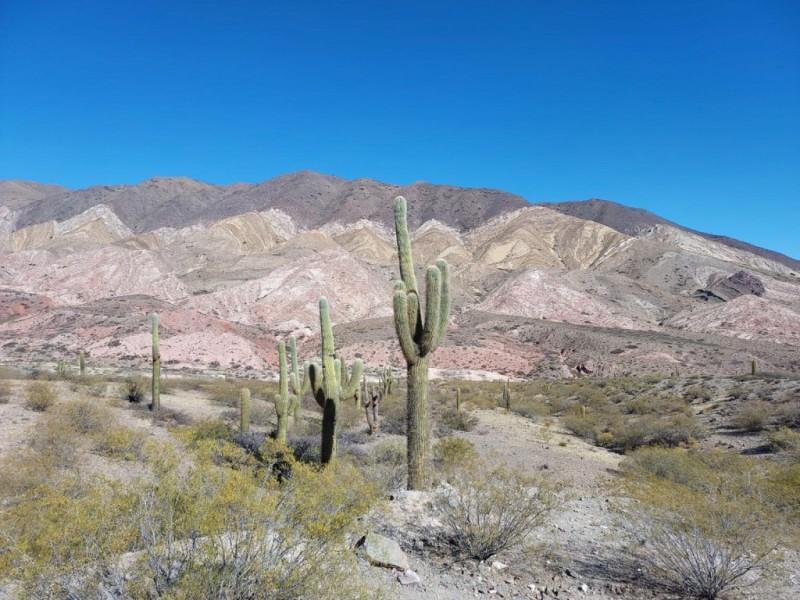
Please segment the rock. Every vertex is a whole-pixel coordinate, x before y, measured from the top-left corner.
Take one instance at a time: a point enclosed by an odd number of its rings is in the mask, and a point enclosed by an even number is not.
[[[580,589],[583,593],[587,593],[589,589],[588,585],[584,583],[580,585]]]
[[[414,571],[410,569],[407,569],[400,573],[397,578],[398,582],[402,585],[409,585],[418,584],[422,582],[418,574]]]
[[[407,556],[395,541],[379,534],[370,532],[360,541],[358,545],[363,547],[364,552],[367,559],[372,565],[391,568],[395,568],[404,571],[408,571],[410,567]]]
[[[500,571],[504,570],[509,567],[506,564],[496,560],[491,563],[491,568],[495,570]]]

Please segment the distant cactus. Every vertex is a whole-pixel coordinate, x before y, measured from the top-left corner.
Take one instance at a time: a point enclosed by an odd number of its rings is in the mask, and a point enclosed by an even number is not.
[[[159,348],[159,317],[157,313],[151,314],[152,328],[152,380],[151,384],[152,388],[152,403],[151,408],[154,413],[160,412],[160,380],[161,360]]]
[[[379,384],[384,398],[390,396],[392,392],[394,383],[394,379],[392,371],[390,367],[385,367],[381,372],[379,379]]]
[[[462,408],[461,399],[461,392],[460,387],[456,387],[456,412],[459,413],[461,412],[461,406]]]
[[[757,363],[755,359],[754,358],[751,362],[751,375],[753,375],[753,376],[757,374]]]
[[[239,401],[240,417],[240,431],[243,435],[249,433],[250,427],[250,391],[248,388],[244,387],[240,389]]]
[[[361,396],[370,435],[376,434],[380,431],[379,408],[382,398],[382,387],[378,385],[368,384],[364,381],[363,386],[363,390]]]
[[[321,464],[327,464],[336,459],[336,427],[340,402],[355,396],[358,392],[363,372],[363,364],[361,360],[356,360],[349,375],[344,358],[337,358],[335,354],[335,344],[327,300],[321,297],[319,304],[321,335],[321,365],[311,364],[308,371],[311,389],[317,402],[323,411],[321,450]]]
[[[430,408],[428,402],[428,373],[429,359],[444,337],[449,319],[450,302],[449,281],[449,268],[446,261],[440,260],[426,270],[426,296],[424,321],[414,267],[410,237],[407,222],[406,200],[401,196],[396,198],[394,208],[395,223],[401,280],[395,284],[393,308],[395,327],[403,354],[407,364],[407,436],[408,488],[412,490],[426,489],[430,482],[430,459],[431,453],[430,430]]]
[[[56,366],[56,376],[59,378],[65,378],[66,376],[66,368],[65,364],[63,360],[58,360]]]
[[[303,365],[302,379],[297,356],[296,339],[293,335],[289,338],[290,362],[290,380],[292,391],[292,403],[290,410],[296,425],[301,417],[301,403],[302,399],[310,390],[310,379],[308,375],[309,363]]]
[[[85,354],[83,350],[82,349],[79,353],[79,368],[80,376],[83,378],[85,375]]]
[[[511,410],[511,394],[508,380],[504,383],[502,395],[503,403],[504,407],[509,411]]]
[[[580,405],[580,410],[581,416],[584,420],[586,418],[587,414],[587,410],[585,405]]]
[[[281,340],[278,344],[279,366],[279,392],[275,399],[275,404],[277,419],[277,425],[276,440],[283,443],[287,442],[288,423],[288,419],[293,400],[289,393],[289,379],[285,343]]]

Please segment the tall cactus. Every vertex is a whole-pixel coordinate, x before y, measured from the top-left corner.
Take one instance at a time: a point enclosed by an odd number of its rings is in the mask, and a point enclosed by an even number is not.
[[[356,360],[349,375],[344,358],[337,358],[335,354],[335,344],[327,300],[321,297],[319,304],[321,335],[321,365],[311,364],[308,371],[311,391],[323,411],[321,450],[321,464],[327,464],[336,459],[336,428],[338,413],[341,401],[354,397],[358,392],[363,372],[363,364],[361,360]]]
[[[310,390],[310,379],[308,373],[309,367],[309,363],[304,363],[302,377],[301,376],[297,354],[296,343],[295,336],[289,337],[290,362],[290,381],[293,395],[290,410],[296,426],[301,416],[301,403],[302,399]]]
[[[152,323],[152,380],[151,382],[152,402],[151,409],[156,414],[160,409],[160,378],[161,360],[159,348],[159,317],[157,313],[152,313],[151,317]]]
[[[757,361],[754,359],[752,359],[751,364],[751,375],[754,376],[757,374]]]
[[[414,267],[407,217],[406,200],[401,196],[395,199],[394,211],[401,280],[395,284],[394,299],[394,322],[400,345],[407,364],[407,434],[408,488],[412,490],[426,489],[430,481],[430,409],[428,403],[428,369],[430,357],[444,337],[449,319],[450,301],[448,263],[440,259],[426,270],[426,295],[424,320]]]
[[[249,433],[250,427],[250,397],[251,397],[249,388],[244,387],[240,389],[239,401],[240,415],[240,431],[243,435]]]
[[[280,340],[278,344],[279,364],[279,392],[275,399],[275,405],[277,417],[277,425],[276,440],[283,443],[287,442],[288,423],[288,419],[293,400],[289,393],[289,376],[287,366],[286,348],[284,341]]]
[[[456,386],[456,412],[459,413],[461,412],[461,391],[460,386]]]
[[[79,350],[79,372],[82,379],[85,375],[85,354],[83,350]]]

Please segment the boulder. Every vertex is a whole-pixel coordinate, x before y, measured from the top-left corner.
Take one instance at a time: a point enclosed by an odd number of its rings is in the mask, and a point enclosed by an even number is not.
[[[398,543],[391,539],[376,533],[370,531],[358,544],[363,548],[364,554],[367,559],[372,565],[390,568],[395,568],[404,571],[409,570],[410,566],[406,554],[403,552]]]
[[[402,585],[408,585],[417,584],[421,582],[419,575],[411,569],[407,569],[402,573],[399,574],[397,578],[398,582]]]

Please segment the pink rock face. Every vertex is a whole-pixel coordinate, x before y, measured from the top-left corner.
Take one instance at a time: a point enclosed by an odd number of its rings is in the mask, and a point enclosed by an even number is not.
[[[679,313],[668,321],[669,326],[691,331],[713,333],[745,339],[760,339],[783,344],[800,345],[800,314],[792,309],[769,300],[750,295],[745,295],[725,303]]]
[[[0,188],[0,359],[36,361],[70,356],[82,347],[98,362],[142,368],[149,359],[149,313],[161,314],[161,350],[165,368],[275,369],[275,339],[296,334],[302,359],[318,356],[318,299],[324,295],[330,302],[339,352],[349,360],[360,356],[371,366],[404,366],[392,323],[392,280],[398,277],[389,186],[363,180],[349,188],[337,178],[297,174],[266,185],[222,188],[186,179],[153,179],[136,186],[110,187],[102,205],[86,190],[72,198],[88,207],[59,221],[48,213],[47,189],[13,185]],[[745,354],[758,351],[762,363],[789,370],[800,368],[790,348],[800,345],[800,276],[790,259],[778,261],[768,252],[757,254],[664,224],[627,233],[542,206],[530,207],[501,195],[503,207],[491,206],[492,193],[472,190],[459,201],[457,188],[447,188],[447,197],[426,183],[409,187],[416,262],[420,286],[424,285],[424,266],[442,257],[450,261],[453,305],[447,338],[431,359],[436,373],[476,377],[601,375],[715,368],[734,370]],[[169,214],[172,222],[155,224],[136,202],[164,205],[166,196],[193,200],[192,211],[207,202],[206,212],[191,215]],[[708,285],[735,276],[737,298],[708,294]],[[761,298],[746,293],[757,288]],[[347,187],[348,197],[336,196]]]

